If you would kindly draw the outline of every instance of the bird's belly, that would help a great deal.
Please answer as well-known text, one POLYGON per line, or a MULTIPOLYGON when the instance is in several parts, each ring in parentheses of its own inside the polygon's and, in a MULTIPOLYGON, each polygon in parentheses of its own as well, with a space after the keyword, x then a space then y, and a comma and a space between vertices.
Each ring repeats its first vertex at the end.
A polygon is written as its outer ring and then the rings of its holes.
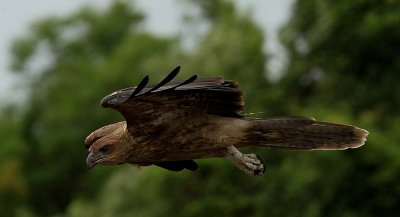
POLYGON ((174 143, 166 142, 162 144, 164 145, 149 144, 134 148, 130 162, 139 163, 145 163, 167 161, 191 160, 196 159, 206 158, 213 157, 221 157, 225 155, 226 148, 227 146, 223 143, 192 142, 182 143, 174 143))
POLYGON ((185 160, 189 160, 206 158, 215 157, 221 157, 225 155, 225 152, 226 148, 215 148, 211 149, 206 149, 187 151, 176 151, 172 153, 168 153, 161 159, 159 160, 164 161, 168 161, 185 160))
POLYGON ((220 157, 224 156, 227 147, 233 145, 238 145, 238 141, 240 141, 242 129, 246 123, 241 120, 232 119, 219 117, 218 124, 212 123, 205 123, 198 122, 189 124, 184 127, 181 126, 175 130, 170 131, 149 139, 145 140, 147 144, 143 144, 135 150, 135 156, 140 158, 148 162, 171 161, 185 160, 198 159, 212 157, 220 157))

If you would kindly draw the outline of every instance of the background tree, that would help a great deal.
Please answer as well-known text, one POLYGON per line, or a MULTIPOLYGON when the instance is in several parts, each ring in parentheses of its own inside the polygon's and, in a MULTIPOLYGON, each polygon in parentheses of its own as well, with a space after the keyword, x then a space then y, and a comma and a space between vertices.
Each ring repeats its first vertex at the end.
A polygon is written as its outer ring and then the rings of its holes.
MULTIPOLYGON (((364 148, 343 153, 342 157, 334 160, 339 162, 345 162, 347 166, 346 170, 342 171, 341 181, 330 187, 335 191, 323 193, 324 197, 319 203, 321 215, 344 216, 390 216, 400 211, 397 206, 400 190, 394 183, 398 181, 400 160, 394 156, 400 153, 399 142, 399 107, 400 99, 397 94, 400 90, 398 84, 400 77, 400 52, 398 48, 400 32, 398 28, 400 21, 396 10, 400 5, 398 1, 332 1, 326 0, 317 2, 305 0, 296 2, 293 8, 293 16, 281 32, 281 38, 286 47, 290 61, 281 83, 285 88, 289 97, 304 108, 322 114, 328 119, 337 119, 339 115, 364 125, 370 132, 369 140, 364 148), (353 180, 348 183, 344 180, 353 180), (331 195, 328 199, 325 195, 331 195), (327 109, 334 107, 334 110, 327 109)), ((335 168, 335 174, 341 172, 335 168)), ((326 182, 331 178, 326 176, 326 182)))
POLYGON ((341 1, 337 2, 326 0, 317 3, 308 0, 296 2, 291 20, 281 31, 282 40, 287 48, 290 60, 285 79, 286 84, 292 87, 292 93, 300 90, 303 94, 301 98, 303 103, 317 100, 321 103, 339 105, 343 104, 350 113, 356 116, 360 114, 368 113, 376 124, 382 125, 384 122, 393 120, 387 113, 399 113, 397 109, 400 105, 400 99, 397 93, 400 89, 397 83, 400 78, 399 70, 400 64, 399 60, 400 52, 397 47, 400 43, 400 31, 397 27, 400 22, 397 9, 400 4, 396 1, 372 1, 364 0, 352 2, 341 1))

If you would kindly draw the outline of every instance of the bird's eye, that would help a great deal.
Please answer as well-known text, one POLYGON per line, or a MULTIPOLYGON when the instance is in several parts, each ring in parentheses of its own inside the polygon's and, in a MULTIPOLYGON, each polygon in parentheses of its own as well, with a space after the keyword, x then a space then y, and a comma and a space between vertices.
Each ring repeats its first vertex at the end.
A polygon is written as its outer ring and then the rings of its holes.
POLYGON ((110 145, 106 145, 102 146, 99 150, 100 152, 105 153, 109 152, 110 150, 110 145))

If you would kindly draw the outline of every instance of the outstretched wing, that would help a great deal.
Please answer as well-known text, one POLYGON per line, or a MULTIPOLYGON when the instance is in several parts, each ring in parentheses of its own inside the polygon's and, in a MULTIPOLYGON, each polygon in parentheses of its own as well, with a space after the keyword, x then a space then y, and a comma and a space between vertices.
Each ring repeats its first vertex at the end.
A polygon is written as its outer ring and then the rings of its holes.
POLYGON ((128 129, 131 134, 138 135, 136 133, 152 135, 157 132, 163 130, 171 124, 184 124, 182 123, 172 123, 181 120, 188 120, 206 115, 214 115, 230 117, 242 117, 239 113, 245 108, 242 99, 242 93, 237 83, 232 81, 224 81, 223 77, 199 78, 195 75, 184 81, 171 81, 178 74, 180 67, 178 66, 163 80, 158 85, 147 85, 149 79, 147 75, 136 87, 128 88, 117 91, 105 97, 101 101, 101 106, 113 108, 121 113, 127 121, 128 129))

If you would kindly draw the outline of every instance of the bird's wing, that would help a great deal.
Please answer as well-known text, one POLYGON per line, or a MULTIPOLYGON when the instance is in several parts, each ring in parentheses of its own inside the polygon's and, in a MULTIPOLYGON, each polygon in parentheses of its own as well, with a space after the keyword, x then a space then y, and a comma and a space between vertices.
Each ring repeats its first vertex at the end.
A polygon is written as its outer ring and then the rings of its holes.
POLYGON ((242 93, 237 83, 232 81, 224 81, 223 77, 199 78, 195 75, 184 81, 171 81, 178 74, 180 67, 178 66, 165 78, 158 85, 151 85, 147 86, 148 80, 148 75, 135 87, 123 89, 115 92, 105 97, 101 101, 101 106, 113 108, 121 113, 127 121, 128 130, 132 135, 137 132, 150 134, 162 130, 173 121, 185 119, 188 120, 193 117, 200 115, 214 115, 232 117, 243 117, 239 114, 244 108, 244 104, 242 98, 242 93))
POLYGON ((167 161, 159 162, 154 165, 156 165, 162 168, 172 171, 180 171, 184 169, 187 169, 192 171, 196 171, 198 168, 198 167, 197 163, 192 160, 184 160, 180 161, 167 161))

